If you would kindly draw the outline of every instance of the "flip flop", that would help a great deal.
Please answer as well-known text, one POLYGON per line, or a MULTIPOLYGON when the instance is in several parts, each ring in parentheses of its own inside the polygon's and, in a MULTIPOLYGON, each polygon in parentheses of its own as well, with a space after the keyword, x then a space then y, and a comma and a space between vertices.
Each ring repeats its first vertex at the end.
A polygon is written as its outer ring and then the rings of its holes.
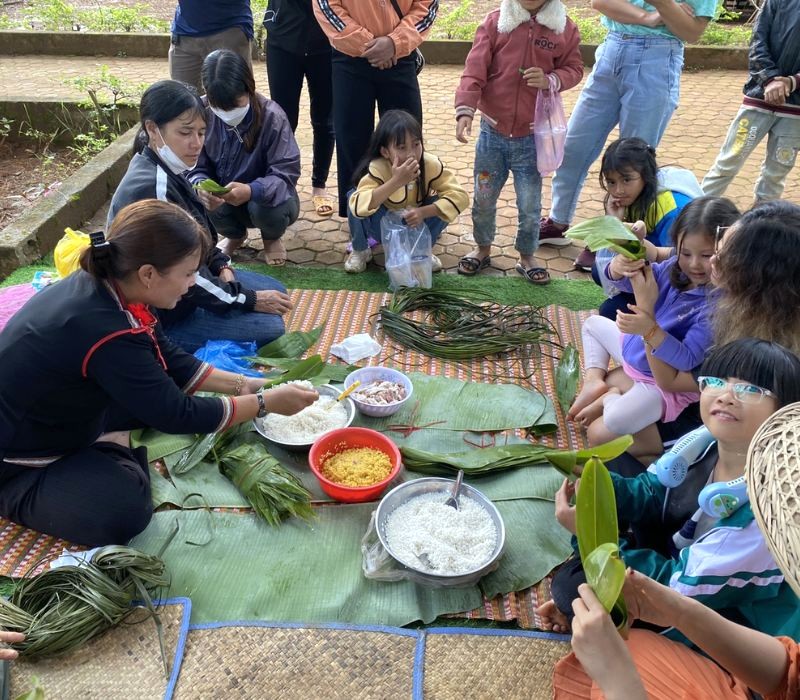
POLYGON ((287 252, 282 244, 281 244, 279 249, 274 251, 272 250, 268 250, 266 244, 264 251, 264 261, 268 266, 280 267, 285 265, 287 261, 287 252))
POLYGON ((328 218, 332 216, 334 212, 333 205, 334 203, 332 198, 327 195, 316 195, 312 197, 312 203, 317 215, 324 218, 328 218))
POLYGON ((517 263, 515 267, 516 271, 527 279, 531 283, 535 285, 545 285, 550 283, 550 274, 544 267, 533 267, 526 269, 521 263, 517 263))
POLYGON ((467 276, 473 276, 491 265, 491 256, 487 255, 483 259, 467 256, 462 257, 459 261, 457 271, 460 274, 467 276))

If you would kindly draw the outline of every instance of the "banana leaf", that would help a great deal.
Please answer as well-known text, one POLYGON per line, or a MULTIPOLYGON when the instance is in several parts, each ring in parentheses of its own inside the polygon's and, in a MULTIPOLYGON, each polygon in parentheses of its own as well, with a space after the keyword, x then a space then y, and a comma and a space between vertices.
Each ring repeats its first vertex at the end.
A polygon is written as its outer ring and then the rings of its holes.
POLYGON ((183 453, 174 468, 174 473, 179 475, 189 471, 203 460, 212 450, 219 437, 217 433, 211 433, 206 435, 199 435, 195 443, 187 450, 183 453))
POLYGON ((584 571, 587 579, 598 598, 608 612, 612 611, 621 594, 624 583, 626 567, 619 555, 619 549, 617 543, 604 543, 593 550, 583 562, 584 571))
MULTIPOLYGON (((354 365, 345 365, 338 363, 324 363, 319 376, 322 380, 314 384, 335 383, 342 383, 351 372, 355 371, 358 367, 354 365)), ((284 372, 293 369, 296 365, 303 361, 296 358, 276 358, 257 357, 246 359, 257 364, 268 366, 284 372)), ((264 376, 271 378, 271 373, 264 376)), ((274 376, 280 376, 277 372, 274 376)))
POLYGON ((310 357, 298 362, 293 368, 282 374, 265 380, 264 388, 270 388, 289 381, 298 380, 310 380, 320 375, 325 366, 320 355, 314 355, 310 357))
POLYGON ((215 195, 223 195, 228 193, 231 191, 229 187, 222 186, 212 179, 208 178, 200 182, 193 185, 194 189, 206 192, 215 195))
POLYGON ((148 462, 153 462, 180 451, 185 450, 193 445, 198 438, 194 435, 171 435, 165 434, 151 428, 135 430, 131 434, 131 444, 134 448, 142 446, 147 447, 148 462))
POLYGON ((566 413, 574 400, 577 390, 579 375, 579 354, 573 345, 567 345, 565 348, 557 366, 555 375, 556 393, 559 404, 563 412, 566 413))
POLYGON ((626 227, 616 217, 605 215, 607 216, 593 218, 580 223, 572 227, 565 232, 565 237, 575 240, 580 241, 593 252, 599 250, 607 248, 634 260, 644 259, 646 251, 644 246, 637 236, 626 227))
POLYGON ((323 324, 318 327, 308 332, 300 331, 294 331, 285 334, 258 349, 257 354, 259 357, 270 358, 298 358, 309 349, 318 342, 325 324, 323 324))
POLYGON ((591 457, 595 456, 603 460, 608 460, 618 457, 632 445, 633 439, 631 435, 624 435, 606 443, 587 449, 576 451, 563 450, 559 451, 554 451, 547 457, 549 461, 562 472, 571 474, 577 465, 586 463, 591 457))

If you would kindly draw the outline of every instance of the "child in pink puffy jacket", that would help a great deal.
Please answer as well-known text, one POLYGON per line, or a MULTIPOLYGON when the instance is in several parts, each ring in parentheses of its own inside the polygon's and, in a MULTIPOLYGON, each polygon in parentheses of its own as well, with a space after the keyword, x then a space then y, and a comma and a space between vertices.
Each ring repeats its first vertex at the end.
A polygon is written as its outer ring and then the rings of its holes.
POLYGON ((533 284, 548 284, 549 273, 535 261, 534 254, 538 246, 541 203, 541 177, 537 169, 533 125, 537 92, 550 86, 549 76, 553 76, 557 90, 562 91, 577 85, 583 76, 583 63, 579 49, 580 35, 577 27, 566 15, 565 7, 560 0, 502 0, 499 10, 489 13, 477 31, 455 98, 458 140, 466 143, 476 110, 480 110, 482 116, 474 166, 473 233, 477 247, 459 261, 458 273, 469 275, 476 274, 491 264, 491 247, 496 228, 496 203, 510 171, 513 175, 519 214, 515 247, 519 254, 518 272, 533 284))

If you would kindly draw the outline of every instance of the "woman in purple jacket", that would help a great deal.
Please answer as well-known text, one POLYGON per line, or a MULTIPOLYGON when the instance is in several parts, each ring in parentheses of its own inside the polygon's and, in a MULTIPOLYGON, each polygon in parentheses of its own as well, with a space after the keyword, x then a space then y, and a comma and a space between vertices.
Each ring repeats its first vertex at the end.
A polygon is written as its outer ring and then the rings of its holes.
POLYGON ((218 231, 227 237, 219 246, 228 256, 241 245, 249 227, 259 228, 264 244, 265 261, 271 265, 283 265, 286 261, 286 251, 281 239, 287 228, 299 216, 299 202, 296 186, 300 173, 300 152, 287 117, 279 105, 256 92, 252 68, 237 54, 226 49, 210 53, 203 63, 202 76, 208 106, 207 125, 203 150, 190 178, 193 184, 211 178, 230 190, 219 197, 200 190, 199 195, 218 231))

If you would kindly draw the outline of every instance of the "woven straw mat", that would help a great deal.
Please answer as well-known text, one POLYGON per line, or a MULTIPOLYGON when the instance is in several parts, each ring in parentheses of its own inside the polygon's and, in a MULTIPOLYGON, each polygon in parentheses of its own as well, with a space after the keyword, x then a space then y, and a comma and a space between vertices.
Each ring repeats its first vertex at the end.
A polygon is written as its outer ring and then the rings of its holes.
MULTIPOLYGON (((36 675, 48 699, 69 700, 123 700, 163 698, 167 687, 167 683, 156 628, 151 618, 137 612, 137 617, 132 617, 131 622, 138 620, 137 624, 124 623, 111 629, 71 652, 62 656, 32 660, 19 659, 11 665, 11 698, 15 697, 29 690, 31 678, 36 675)), ((165 648, 170 671, 174 662, 184 611, 184 603, 170 603, 159 610, 164 629, 165 648)))
POLYGON ((786 580, 792 587, 796 594, 800 596, 800 499, 800 403, 794 403, 782 408, 763 424, 754 437, 749 448, 745 474, 753 512, 758 526, 764 535, 767 544, 786 580))

